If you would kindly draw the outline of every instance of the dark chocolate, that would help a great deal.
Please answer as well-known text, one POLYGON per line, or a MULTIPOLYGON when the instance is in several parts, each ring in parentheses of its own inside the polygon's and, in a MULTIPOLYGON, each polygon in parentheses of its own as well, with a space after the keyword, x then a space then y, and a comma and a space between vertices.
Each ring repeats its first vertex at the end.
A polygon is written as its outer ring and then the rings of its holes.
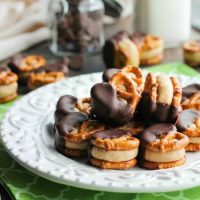
POLYGON ((197 119, 200 119, 200 111, 193 110, 189 109, 185 109, 187 110, 183 110, 178 116, 177 120, 175 124, 178 130, 178 131, 183 132, 189 128, 197 119))
POLYGON ((144 92, 142 95, 142 97, 138 107, 138 114, 142 120, 143 120, 146 122, 151 122, 151 121, 155 122, 159 122, 174 123, 177 118, 178 115, 181 110, 181 105, 180 107, 176 107, 172 105, 165 104, 153 102, 149 95, 148 94, 144 92))
POLYGON ((155 141, 158 138, 156 137, 162 136, 162 135, 167 133, 168 134, 176 132, 177 130, 175 125, 166 123, 157 123, 159 124, 155 124, 151 126, 146 129, 143 130, 140 136, 142 142, 146 143, 150 143, 155 141))
POLYGON ((146 35, 147 34, 145 34, 141 32, 136 32, 129 37, 135 44, 136 42, 136 45, 139 45, 142 41, 146 35))
POLYGON ((55 123, 59 122, 62 118, 67 115, 74 112, 75 105, 77 102, 77 98, 73 96, 69 95, 65 95, 61 97, 60 98, 57 103, 56 107, 55 116, 54 114, 55 119, 55 123))
POLYGON ((103 73, 102 78, 104 82, 109 82, 109 81, 113 75, 119 72, 120 70, 121 69, 111 68, 110 69, 106 69, 103 73))
POLYGON ((48 64, 43 67, 39 68, 38 67, 35 71, 34 69, 34 73, 38 73, 47 72, 45 73, 54 72, 63 72, 63 73, 66 77, 68 74, 68 69, 67 65, 66 65, 63 63, 51 63, 53 64, 48 64))
POLYGON ((127 122, 131 120, 133 116, 132 108, 128 105, 122 100, 117 98, 117 93, 116 91, 111 84, 107 83, 99 83, 95 85, 91 88, 92 107, 92 113, 100 120, 106 123, 106 124, 115 125, 122 125, 127 122))
POLYGON ((56 148, 59 152, 64 154, 64 137, 67 133, 68 134, 78 126, 84 122, 84 121, 88 120, 88 116, 84 113, 78 112, 73 112, 75 113, 71 113, 63 118, 63 119, 56 124, 55 129, 55 144, 56 148))
POLYGON ((9 69, 9 68, 2 66, 0 66, 0 73, 5 72, 11 71, 9 69))
POLYGON ((95 132, 92 136, 92 139, 112 139, 121 137, 125 135, 131 135, 130 132, 122 129, 114 129, 110 130, 106 130, 100 131, 95 132))
POLYGON ((17 54, 11 58, 8 64, 8 67, 14 72, 18 74, 20 70, 19 67, 21 64, 21 63, 25 56, 24 54, 17 54))
POLYGON ((103 48, 103 58, 105 63, 108 69, 109 68, 115 68, 118 66, 115 66, 115 56, 117 45, 119 42, 120 41, 125 38, 129 38, 129 34, 127 32, 123 31, 119 32, 115 35, 111 37, 108 40, 107 39, 103 48))
POLYGON ((200 92, 200 84, 193 84, 189 85, 183 88, 182 91, 182 101, 190 97, 195 94, 195 93, 200 92))

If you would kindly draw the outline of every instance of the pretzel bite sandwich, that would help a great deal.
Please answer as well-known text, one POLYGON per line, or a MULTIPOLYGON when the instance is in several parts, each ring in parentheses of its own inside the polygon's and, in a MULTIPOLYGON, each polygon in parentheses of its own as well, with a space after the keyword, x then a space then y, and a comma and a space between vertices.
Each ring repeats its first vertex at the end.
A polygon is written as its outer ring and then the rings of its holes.
POLYGON ((94 166, 104 169, 127 169, 132 167, 136 165, 137 161, 136 158, 138 153, 139 141, 138 139, 133 137, 129 132, 121 129, 115 129, 111 130, 108 130, 98 131, 92 135, 91 140, 92 148, 91 146, 90 153, 90 163, 94 166))
POLYGON ((185 109, 187 110, 184 110, 180 113, 176 122, 176 124, 178 131, 184 134, 189 137, 189 143, 186 148, 186 151, 199 151, 200 149, 200 111, 193 110, 189 109, 185 109))
POLYGON ((0 103, 4 103, 10 101, 11 101, 17 97, 18 83, 17 84, 18 77, 15 73, 11 72, 9 68, 4 67, 0 67, 0 103))
POLYGON ((198 41, 190 41, 186 42, 183 46, 183 50, 184 58, 185 63, 193 67, 200 67, 200 42, 198 41))
POLYGON ((57 123, 55 127, 56 133, 55 140, 55 144, 58 151, 66 156, 71 157, 79 157, 86 156, 87 154, 88 145, 88 141, 92 134, 97 131, 100 130, 104 130, 104 125, 97 121, 93 120, 89 120, 87 115, 84 113, 79 112, 75 112, 67 115, 61 120, 57 123))
POLYGON ((177 132, 176 127, 172 124, 168 124, 163 123, 159 124, 155 124, 152 126, 144 130, 141 134, 140 140, 141 142, 140 158, 141 158, 140 162, 140 166, 144 168, 153 170, 154 169, 162 169, 175 167, 181 165, 182 165, 186 162, 185 149, 189 142, 189 140, 187 136, 181 133, 177 132))
POLYGON ((31 73, 28 79, 28 86, 30 90, 36 89, 37 88, 48 84, 51 83, 64 79, 68 74, 68 69, 67 65, 66 65, 62 63, 56 63, 54 64, 49 64, 35 70, 31 73))
POLYGON ((18 54, 14 56, 13 56, 8 64, 9 68, 20 77, 19 78, 20 83, 27 83, 30 73, 37 69, 45 66, 46 62, 45 58, 43 56, 37 55, 32 55, 18 54))

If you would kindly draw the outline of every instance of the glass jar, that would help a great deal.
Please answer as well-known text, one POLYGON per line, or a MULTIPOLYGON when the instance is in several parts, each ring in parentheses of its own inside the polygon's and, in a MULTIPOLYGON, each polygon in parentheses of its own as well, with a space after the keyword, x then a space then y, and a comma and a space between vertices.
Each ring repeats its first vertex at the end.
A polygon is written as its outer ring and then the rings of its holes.
POLYGON ((57 55, 66 56, 70 56, 80 54, 88 54, 95 53, 100 51, 104 41, 103 22, 104 8, 103 4, 101 0, 52 0, 50 3, 49 10, 50 28, 52 31, 52 38, 50 48, 53 53, 57 55))

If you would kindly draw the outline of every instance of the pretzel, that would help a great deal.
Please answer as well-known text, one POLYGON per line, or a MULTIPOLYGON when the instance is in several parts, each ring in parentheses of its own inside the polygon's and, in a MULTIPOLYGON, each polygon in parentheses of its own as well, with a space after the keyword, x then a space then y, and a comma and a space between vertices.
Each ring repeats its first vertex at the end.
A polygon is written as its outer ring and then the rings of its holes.
POLYGON ((83 122, 80 126, 73 129, 70 133, 65 135, 65 140, 67 140, 73 142, 79 142, 88 140, 93 133, 97 131, 104 130, 105 128, 104 124, 102 124, 99 122, 95 120, 86 120, 88 121, 83 122))
POLYGON ((163 58, 163 49, 164 43, 162 39, 156 36, 151 35, 147 35, 147 36, 143 38, 143 40, 139 43, 138 47, 140 52, 140 63, 143 65, 147 65, 156 64, 160 62, 163 58))
POLYGON ((137 164, 137 160, 136 159, 128 160, 130 161, 116 162, 112 162, 96 159, 98 158, 93 158, 93 156, 90 160, 90 163, 94 166, 99 167, 97 168, 108 169, 112 169, 119 170, 128 169, 133 167, 137 164))
POLYGON ((123 129, 129 131, 131 131, 129 132, 133 135, 131 136, 136 136, 143 131, 144 127, 144 124, 140 122, 139 122, 131 121, 133 122, 129 122, 124 125, 118 128, 123 129))
POLYGON ((78 99, 77 103, 76 104, 76 108, 81 112, 83 112, 89 115, 91 114, 91 98, 89 97, 87 98, 82 98, 78 99))
POLYGON ((5 85, 10 84, 17 81, 18 80, 18 76, 14 73, 8 70, 9 71, 5 71, 1 73, 0 74, 0 85, 5 85))
POLYGON ((144 144, 144 147, 150 150, 158 152, 164 152, 178 150, 182 148, 184 148, 188 145, 189 141, 188 137, 187 136, 183 134, 178 132, 173 132, 175 133, 163 134, 158 136, 154 142, 144 144))
POLYGON ((200 52, 200 43, 196 41, 192 40, 194 41, 189 41, 184 44, 183 47, 184 51, 191 53, 200 52))
POLYGON ((43 56, 35 55, 27 55, 29 56, 25 56, 21 62, 20 66, 19 67, 21 71, 25 71, 24 72, 33 70, 43 66, 46 64, 46 61, 43 56))
POLYGON ((172 105, 175 106, 180 106, 181 102, 182 95, 182 91, 181 86, 177 79, 174 77, 170 77, 173 87, 173 94, 172 105))
POLYGON ((184 101, 183 100, 182 105, 183 109, 192 109, 199 110, 200 112, 200 92, 198 92, 196 93, 184 101))
POLYGON ((111 78, 110 83, 117 91, 118 98, 126 100, 133 110, 133 111, 135 110, 141 96, 140 95, 137 90, 137 85, 131 78, 128 74, 122 71, 117 73, 111 78))
POLYGON ((186 157, 185 157, 180 160, 169 162, 153 162, 145 160, 141 161, 140 164, 141 167, 152 170, 160 169, 164 169, 176 167, 181 165, 185 164, 186 160, 186 157))
POLYGON ((138 139, 133 137, 130 135, 125 135, 120 137, 112 139, 104 139, 98 138, 94 140, 92 140, 92 144, 100 148, 102 148, 108 150, 127 150, 135 148, 138 148, 139 144, 139 140, 138 139))
POLYGON ((183 132, 183 133, 189 137, 200 137, 200 118, 199 118, 197 119, 196 119, 194 123, 187 129, 183 132))
POLYGON ((141 51, 145 51, 153 49, 161 46, 162 44, 163 46, 163 41, 160 37, 152 35, 147 35, 142 41, 139 45, 139 50, 141 51))
POLYGON ((142 72, 138 67, 134 67, 130 65, 128 65, 124 67, 120 70, 128 74, 131 78, 137 85, 137 89, 140 94, 142 93, 144 86, 144 77, 142 72))
POLYGON ((39 85, 44 85, 55 82, 56 81, 60 80, 64 78, 64 74, 61 72, 49 72, 47 73, 43 72, 41 73, 31 73, 29 79, 29 81, 30 83, 36 85, 34 84, 39 85))

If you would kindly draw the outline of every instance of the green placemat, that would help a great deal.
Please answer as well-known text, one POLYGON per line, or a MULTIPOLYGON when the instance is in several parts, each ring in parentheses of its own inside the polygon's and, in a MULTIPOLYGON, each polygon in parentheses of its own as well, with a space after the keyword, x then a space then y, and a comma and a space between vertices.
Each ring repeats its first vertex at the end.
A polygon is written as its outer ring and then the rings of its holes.
MULTIPOLYGON (((17 164, 5 151, 0 144, 0 177, 17 200, 76 200, 85 200, 83 199, 92 200, 109 200, 107 199, 122 200, 126 199, 133 200, 138 200, 142 199, 149 200, 153 199, 162 200, 176 199, 177 200, 195 200, 200 199, 200 187, 190 189, 181 191, 165 193, 151 193, 141 194, 143 193, 133 194, 115 193, 94 191, 86 190, 54 183, 38 176, 28 171, 22 167, 17 164)), ((183 74, 193 76, 200 76, 196 71, 181 63, 170 63, 147 68, 147 70, 153 72, 157 71, 164 72, 172 72, 176 74, 183 74)), ((8 103, 0 105, 0 121, 6 111, 13 103, 8 103)))

